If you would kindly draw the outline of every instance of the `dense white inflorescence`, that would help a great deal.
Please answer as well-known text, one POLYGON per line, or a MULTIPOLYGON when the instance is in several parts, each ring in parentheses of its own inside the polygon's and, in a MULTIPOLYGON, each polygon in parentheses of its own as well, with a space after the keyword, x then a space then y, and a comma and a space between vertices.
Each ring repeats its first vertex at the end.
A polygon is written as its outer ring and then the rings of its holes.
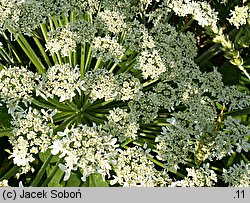
POLYGON ((241 26, 247 24, 247 20, 249 20, 250 18, 250 6, 245 6, 239 7, 241 6, 237 6, 233 9, 235 10, 231 10, 230 17, 229 19, 228 17, 228 21, 238 29, 241 26))
POLYGON ((161 172, 156 170, 153 163, 147 159, 147 151, 145 151, 141 148, 137 147, 133 147, 123 151, 119 150, 119 156, 117 161, 117 165, 114 168, 115 173, 116 173, 111 181, 111 185, 118 183, 124 187, 147 187, 166 186, 169 181, 168 174, 163 171, 161 172))
POLYGON ((250 165, 249 163, 247 164, 242 161, 238 164, 235 164, 227 169, 223 169, 223 173, 222 176, 223 180, 227 183, 229 183, 229 186, 234 187, 249 187, 250 185, 250 165))
POLYGON ((112 136, 104 131, 101 126, 96 126, 90 127, 85 125, 81 125, 76 128, 67 128, 62 132, 57 132, 58 139, 54 141, 50 147, 51 151, 53 155, 60 153, 59 157, 63 158, 63 163, 59 167, 65 172, 64 181, 68 180, 70 176, 70 172, 78 169, 79 168, 82 174, 82 180, 86 182, 86 179, 90 174, 99 173, 103 175, 103 180, 106 175, 110 176, 110 171, 112 168, 112 164, 116 164, 116 160, 115 158, 117 154, 116 147, 117 147, 116 143, 117 139, 112 136))
POLYGON ((186 177, 183 180, 175 182, 172 183, 171 186, 188 187, 211 187, 215 185, 218 179, 216 174, 213 170, 209 169, 209 164, 203 164, 203 166, 197 169, 193 168, 188 168, 186 169, 188 173, 186 177))
POLYGON ((4 68, 4 69, 0 71, 0 78, 1 82, 0 85, 0 89, 1 93, 0 98, 4 103, 6 103, 9 110, 9 113, 13 115, 16 110, 20 110, 19 102, 23 102, 27 107, 29 102, 31 102, 34 90, 36 87, 39 79, 38 75, 30 71, 23 67, 10 67, 8 68, 4 68))
POLYGON ((40 111, 36 109, 32 109, 31 107, 24 112, 18 112, 15 116, 15 120, 12 121, 12 125, 14 126, 13 132, 13 136, 10 138, 10 142, 13 146, 13 151, 9 158, 13 158, 13 162, 18 166, 22 167, 22 173, 26 173, 31 170, 34 171, 30 164, 35 161, 35 156, 40 152, 45 152, 51 144, 54 138, 53 132, 53 128, 51 122, 53 114, 49 114, 43 110, 40 111))
POLYGON ((44 99, 50 98, 54 98, 54 95, 58 97, 60 102, 62 102, 66 100, 71 100, 75 96, 77 91, 79 92, 80 90, 79 88, 80 84, 79 80, 80 76, 79 70, 77 67, 73 68, 68 64, 64 64, 62 65, 57 65, 50 67, 44 75, 38 86, 36 90, 36 95, 41 95, 44 99))
MULTIPOLYGON (((207 1, 175 0, 138 0, 102 0, 57 0, 53 1, 43 0, 1 0, 0 5, 0 30, 8 29, 12 36, 25 47, 30 43, 32 48, 38 46, 40 53, 34 53, 28 48, 25 53, 35 57, 27 68, 15 66, 3 67, 0 71, 0 100, 1 112, 5 110, 12 115, 10 142, 12 146, 11 158, 14 164, 22 169, 17 175, 35 171, 34 162, 39 159, 40 153, 50 153, 60 159, 58 166, 64 173, 64 181, 70 180, 72 173, 81 174, 81 180, 88 183, 90 175, 98 173, 112 185, 118 185, 126 187, 144 187, 167 186, 197 187, 214 186, 220 181, 211 166, 213 161, 226 159, 235 153, 250 152, 249 127, 230 114, 249 106, 250 97, 248 92, 239 91, 237 86, 224 85, 222 76, 216 68, 208 72, 202 72, 195 62, 198 52, 196 36, 179 25, 175 27, 168 21, 173 14, 183 17, 191 23, 193 19, 214 36, 213 42, 222 44, 222 49, 230 50, 237 55, 241 53, 234 49, 234 45, 217 25, 219 20, 218 14, 207 1), (35 73, 36 61, 46 64, 44 72, 40 75, 35 73), (178 174, 179 168, 183 174, 185 165, 191 158, 194 167, 186 168, 187 175, 178 174), (25 42, 26 36, 31 42, 25 42)), ((242 162, 223 170, 222 177, 223 181, 231 186, 249 186, 249 164, 242 162)), ((249 6, 237 6, 231 12, 228 21, 238 29, 247 23, 249 12, 249 6)), ((0 186, 8 186, 7 181, 1 181, 0 186)), ((4 41, 0 45, 0 51, 6 45, 4 41)), ((230 4, 224 0, 221 4, 230 4)))

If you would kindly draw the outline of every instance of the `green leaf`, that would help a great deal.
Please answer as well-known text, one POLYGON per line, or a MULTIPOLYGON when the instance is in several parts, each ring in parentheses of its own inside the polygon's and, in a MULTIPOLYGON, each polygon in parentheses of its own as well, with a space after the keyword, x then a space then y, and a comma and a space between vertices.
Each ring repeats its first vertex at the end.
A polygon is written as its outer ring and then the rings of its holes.
POLYGON ((57 170, 53 177, 48 184, 48 187, 59 187, 63 186, 60 182, 64 175, 64 171, 63 171, 59 169, 60 170, 57 170))
POLYGON ((223 76, 222 81, 223 79, 224 84, 229 85, 235 85, 239 84, 240 77, 241 75, 241 71, 238 69, 228 61, 226 62, 225 62, 219 70, 219 71, 222 75, 223 76))
POLYGON ((45 172, 47 167, 48 167, 50 162, 53 157, 53 156, 54 155, 50 154, 45 161, 36 175, 34 180, 32 181, 31 186, 33 187, 37 187, 39 183, 42 179, 42 177, 44 173, 45 172))
POLYGON ((107 187, 109 186, 107 182, 103 180, 102 175, 100 174, 94 173, 96 174, 91 174, 89 177, 89 187, 107 187))
POLYGON ((62 121, 68 118, 69 117, 73 116, 75 113, 73 112, 61 112, 57 113, 53 118, 53 121, 56 122, 62 121))
POLYGON ((0 129, 0 137, 7 136, 8 137, 12 135, 12 130, 14 129, 10 128, 7 128, 9 129, 0 129))
POLYGON ((66 183, 66 187, 79 187, 80 186, 82 182, 79 176, 75 173, 71 172, 70 177, 66 183))
POLYGON ((14 165, 4 176, 0 178, 0 182, 1 181, 5 179, 8 179, 15 175, 19 170, 19 167, 16 165, 14 165))
POLYGON ((243 115, 250 114, 250 107, 248 107, 238 110, 236 110, 228 112, 227 112, 223 115, 228 116, 239 116, 243 115))
POLYGON ((11 126, 10 121, 11 121, 11 117, 7 112, 7 108, 3 107, 0 107, 0 127, 7 128, 9 128, 11 126))
POLYGON ((233 165, 234 162, 237 154, 235 151, 230 158, 228 160, 225 166, 227 168, 228 168, 233 165))
MULTIPOLYGON (((44 163, 46 159, 50 156, 51 152, 52 151, 48 150, 45 152, 40 152, 39 155, 40 160, 44 163)), ((59 159, 59 153, 58 155, 54 155, 52 159, 51 158, 50 163, 56 163, 59 159)))

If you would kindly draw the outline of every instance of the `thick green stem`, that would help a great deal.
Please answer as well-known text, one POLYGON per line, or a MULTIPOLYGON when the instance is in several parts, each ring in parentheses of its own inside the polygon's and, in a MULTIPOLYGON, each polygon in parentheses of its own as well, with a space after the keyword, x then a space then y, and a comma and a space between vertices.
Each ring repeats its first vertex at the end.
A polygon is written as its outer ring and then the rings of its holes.
POLYGON ((58 166, 60 162, 62 159, 59 159, 56 164, 53 168, 47 179, 45 180, 41 186, 44 187, 48 186, 49 183, 52 179, 56 173, 59 168, 58 166))
MULTIPOLYGON (((46 43, 48 41, 48 37, 46 25, 45 24, 41 24, 40 26, 41 28, 42 34, 43 32, 43 36, 44 38, 46 43)), ((54 63, 57 64, 58 64, 58 62, 57 58, 55 54, 50 52, 54 63)), ((52 27, 51 29, 53 29, 52 27)))
POLYGON ((134 141, 134 139, 130 139, 128 140, 127 140, 121 144, 121 147, 124 148, 130 143, 133 141, 134 141))
POLYGON ((192 19, 188 21, 188 23, 183 26, 179 31, 179 32, 183 32, 190 27, 194 20, 193 17, 192 19))
POLYGON ((19 171, 19 167, 16 165, 14 165, 4 176, 0 178, 0 182, 1 181, 5 179, 7 179, 7 180, 13 176, 19 171))
POLYGON ((101 58, 98 58, 98 59, 94 68, 94 70, 97 70, 100 66, 102 61, 101 58))
POLYGON ((39 40, 35 37, 33 37, 33 38, 39 49, 42 54, 42 55, 44 58, 48 66, 51 67, 52 65, 46 53, 45 52, 44 48, 41 44, 39 40))
POLYGON ((87 58, 85 64, 85 71, 86 73, 89 69, 91 62, 92 56, 91 58, 92 49, 92 45, 90 44, 87 55, 87 58))
POLYGON ((43 175, 46 169, 50 162, 53 157, 53 156, 54 155, 50 154, 45 161, 38 173, 35 178, 31 184, 32 187, 37 187, 42 178, 43 175))
POLYGON ((13 52, 16 58, 21 65, 22 61, 20 54, 16 49, 15 47, 11 42, 4 32, 1 33, 4 38, 8 44, 11 48, 11 49, 13 52))
POLYGON ((104 120, 93 116, 88 113, 85 112, 84 114, 84 118, 85 116, 88 120, 97 124, 103 123, 104 121, 104 120))
POLYGON ((66 105, 60 102, 50 98, 48 98, 48 102, 60 109, 68 111, 75 111, 75 109, 73 109, 66 105))
POLYGON ((106 101, 96 104, 93 104, 89 105, 87 109, 89 110, 87 111, 94 109, 105 106, 113 102, 114 101, 116 100, 114 99, 106 101))
POLYGON ((146 82, 142 84, 143 89, 144 88, 154 83, 160 79, 151 79, 153 80, 146 81, 146 82))
POLYGON ((85 69, 85 47, 86 45, 84 41, 84 44, 81 45, 81 49, 80 62, 80 79, 82 80, 84 75, 85 69))
POLYGON ((46 69, 45 68, 38 57, 37 56, 34 51, 29 44, 22 34, 18 34, 18 38, 17 36, 16 39, 18 43, 23 50, 29 58, 31 61, 35 66, 39 74, 41 74, 45 73, 46 69))

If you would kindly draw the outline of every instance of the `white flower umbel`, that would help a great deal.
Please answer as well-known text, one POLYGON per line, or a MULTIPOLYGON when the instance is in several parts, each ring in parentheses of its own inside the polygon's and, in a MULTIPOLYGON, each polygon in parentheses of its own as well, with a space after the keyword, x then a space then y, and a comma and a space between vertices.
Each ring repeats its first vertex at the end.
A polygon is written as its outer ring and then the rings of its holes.
POLYGON ((104 36, 106 37, 99 37, 101 36, 95 37, 95 38, 93 42, 93 56, 100 58, 104 61, 110 60, 114 60, 116 63, 120 62, 121 58, 123 55, 125 51, 125 50, 122 45, 121 45, 116 41, 119 41, 115 38, 112 38, 108 35, 104 36))
POLYGON ((162 73, 166 71, 166 68, 164 63, 157 50, 153 49, 151 50, 146 50, 142 52, 141 53, 138 60, 138 67, 142 72, 143 77, 146 79, 150 77, 151 78, 156 78, 162 73))
POLYGON ((238 29, 239 29, 239 27, 246 24, 247 23, 247 19, 250 19, 250 6, 235 6, 234 10, 231 10, 230 15, 232 17, 228 18, 228 21, 238 29))
POLYGON ((27 112, 20 113, 16 114, 16 118, 11 122, 14 127, 13 132, 13 136, 9 140, 13 147, 13 152, 9 158, 13 158, 13 162, 18 166, 20 166, 24 169, 22 170, 27 172, 32 169, 29 164, 35 160, 33 156, 41 152, 45 152, 51 144, 53 140, 53 128, 49 125, 52 118, 48 116, 41 113, 36 109, 33 109, 30 107, 27 112))
POLYGON ((247 164, 242 161, 241 162, 240 164, 235 164, 228 169, 223 169, 223 172, 222 177, 225 182, 229 184, 230 187, 250 187, 250 165, 249 163, 247 164))
POLYGON ((40 95, 44 98, 54 98, 54 95, 55 96, 59 97, 59 101, 62 102, 66 100, 72 100, 72 98, 76 95, 76 91, 80 92, 79 88, 80 82, 79 83, 80 73, 78 67, 72 68, 69 64, 65 64, 61 65, 57 64, 49 68, 45 74, 44 73, 42 81, 39 84, 36 90, 37 97, 39 95, 40 95))
POLYGON ((110 115, 106 118, 108 119, 107 125, 113 135, 113 136, 118 137, 119 141, 121 142, 127 139, 135 139, 137 136, 137 132, 139 129, 139 124, 137 123, 139 119, 138 119, 137 115, 136 115, 132 113, 128 113, 126 110, 118 108, 116 108, 114 109, 109 111, 110 115))
POLYGON ((55 31, 52 31, 48 33, 49 38, 45 46, 46 46, 47 50, 48 50, 52 53, 56 53, 60 52, 62 55, 63 56, 69 56, 70 51, 71 52, 75 52, 76 50, 76 45, 77 35, 70 30, 68 25, 65 27, 59 28, 55 31))
POLYGON ((218 13, 214 11, 210 5, 206 2, 186 0, 177 0, 173 1, 169 1, 168 7, 169 6, 177 15, 181 16, 192 15, 195 20, 203 27, 208 26, 212 26, 216 25, 218 18, 218 13))
POLYGON ((107 9, 105 9, 105 10, 99 13, 99 18, 100 16, 101 21, 108 30, 109 31, 115 34, 117 34, 121 32, 126 28, 126 24, 124 20, 125 18, 124 16, 116 11, 111 11, 107 9))
POLYGON ((33 92, 37 85, 38 76, 24 67, 8 67, 10 68, 5 68, 0 71, 0 98, 3 102, 7 103, 7 107, 9 108, 9 113, 12 112, 12 115, 15 110, 18 110, 18 106, 19 102, 23 102, 26 106, 31 102, 33 92))
POLYGON ((141 92, 142 86, 139 79, 132 76, 131 74, 127 73, 123 73, 115 76, 118 83, 119 84, 120 84, 118 88, 118 96, 119 100, 125 101, 137 99, 139 96, 141 92))
POLYGON ((81 125, 76 128, 67 129, 63 132, 58 132, 58 139, 54 141, 51 147, 53 156, 59 153, 63 160, 63 164, 60 165, 60 168, 65 171, 65 175, 64 180, 66 181, 70 176, 70 172, 75 170, 80 169, 82 176, 82 180, 85 181, 88 176, 94 173, 100 173, 104 176, 109 175, 109 171, 111 170, 111 165, 115 163, 116 151, 116 139, 112 136, 101 129, 101 126, 96 126, 90 127, 86 125, 81 125))
POLYGON ((118 184, 122 185, 124 187, 147 187, 166 186, 169 180, 168 175, 163 171, 157 171, 155 168, 154 163, 147 159, 147 154, 148 152, 139 147, 133 147, 123 151, 119 149, 119 154, 116 167, 114 166, 115 175, 113 175, 113 178, 110 183, 111 185, 118 184))
POLYGON ((14 25, 19 21, 20 15, 21 10, 18 4, 18 0, 1 0, 0 7, 0 24, 2 23, 6 23, 10 25, 14 25))
POLYGON ((173 182, 171 186, 190 187, 210 187, 214 186, 217 181, 217 175, 213 170, 209 169, 209 164, 203 164, 203 166, 197 169, 193 168, 189 168, 185 169, 188 171, 187 177, 186 177, 182 180, 181 181, 173 182))
POLYGON ((86 94, 90 94, 90 102, 92 102, 98 99, 104 98, 106 102, 108 100, 117 98, 118 94, 118 89, 119 85, 114 75, 106 70, 107 69, 98 69, 96 70, 87 72, 84 78, 81 82, 81 88, 85 93, 86 94))

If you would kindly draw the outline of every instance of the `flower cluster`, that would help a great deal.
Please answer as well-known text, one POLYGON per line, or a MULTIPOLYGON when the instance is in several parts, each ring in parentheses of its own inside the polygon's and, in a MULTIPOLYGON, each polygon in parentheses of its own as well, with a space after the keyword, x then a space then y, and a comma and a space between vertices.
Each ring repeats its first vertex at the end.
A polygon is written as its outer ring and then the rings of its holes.
POLYGON ((136 147, 133 148, 129 148, 126 150, 119 150, 119 156, 117 162, 117 164, 114 169, 115 173, 111 181, 111 185, 118 183, 124 187, 145 187, 166 186, 169 181, 169 177, 165 171, 157 171, 154 166, 152 162, 148 160, 147 156, 150 156, 146 150, 145 152, 142 148, 136 147))
POLYGON ((0 187, 9 187, 8 182, 8 180, 2 180, 4 181, 0 181, 0 187))
POLYGON ((76 91, 80 91, 79 87, 80 85, 79 79, 80 77, 79 69, 77 67, 73 68, 68 64, 60 65, 59 64, 51 67, 50 67, 44 75, 36 90, 36 94, 41 96, 46 99, 49 98, 54 98, 54 95, 58 97, 60 102, 62 102, 66 100, 72 100, 72 98, 76 95, 76 91))
POLYGON ((137 133, 138 129, 139 131, 138 117, 132 113, 127 113, 127 111, 119 108, 117 108, 113 110, 108 111, 110 112, 109 116, 107 117, 108 121, 107 125, 110 130, 111 134, 112 134, 115 136, 117 136, 120 142, 124 141, 128 139, 134 139, 138 136, 137 133))
POLYGON ((193 168, 188 168, 186 169, 188 173, 186 177, 182 180, 181 181, 173 182, 171 186, 190 187, 210 187, 214 186, 217 181, 217 175, 213 170, 209 169, 209 164, 203 164, 203 166, 197 169, 193 168))
POLYGON ((200 26, 201 25, 203 27, 208 26, 215 25, 218 19, 218 13, 214 11, 208 3, 203 1, 201 2, 202 1, 195 2, 197 1, 183 0, 177 0, 173 1, 170 1, 169 6, 176 14, 180 16, 184 16, 188 15, 188 14, 193 16, 195 20, 197 20, 200 26))
POLYGON ((4 22, 5 22, 11 25, 12 24, 16 24, 19 20, 19 16, 21 11, 18 5, 17 6, 18 0, 2 0, 0 3, 0 27, 2 27, 4 22))
MULTIPOLYGON (((237 85, 228 85, 227 76, 222 69, 228 64, 221 60, 220 51, 224 51, 226 57, 248 76, 247 69, 249 61, 239 56, 248 57, 246 30, 236 29, 229 35, 224 34, 223 28, 217 27, 221 22, 218 17, 229 13, 229 22, 239 28, 247 23, 249 10, 244 1, 230 13, 236 3, 225 1, 215 2, 187 0, 101 0, 1 0, 0 5, 0 26, 2 31, 0 35, 0 129, 0 134, 7 135, 12 146, 10 158, 21 169, 18 173, 27 186, 31 181, 27 176, 39 169, 37 177, 31 185, 49 185, 53 182, 68 185, 82 181, 84 185, 91 184, 92 180, 101 176, 105 184, 128 187, 133 186, 145 187, 164 186, 198 187, 223 185, 238 186, 249 186, 249 162, 234 165, 241 161, 236 159, 230 164, 232 154, 240 154, 239 159, 247 161, 248 157, 244 155, 250 151, 248 117, 250 98, 246 78, 240 76, 234 84, 240 84, 241 91, 237 85), (217 179, 217 175, 211 166, 219 167, 218 171, 224 167, 218 164, 220 159, 228 163, 223 171, 222 179, 217 179), (212 8, 213 4, 226 10, 220 15, 212 8), (51 153, 55 158, 44 162, 43 156, 51 153), (11 118, 8 114, 12 114, 12 120, 3 120, 4 116, 11 118), (213 42, 222 45, 209 48, 213 42), (64 180, 58 177, 64 173, 64 180), (228 4, 227 8, 219 3, 228 4), (48 178, 42 183, 44 177, 48 178)), ((224 16, 225 32, 232 28, 226 21, 228 16, 224 16)))
POLYGON ((140 70, 142 70, 143 77, 146 79, 150 77, 151 78, 156 78, 162 73, 166 71, 166 68, 157 50, 153 50, 151 51, 143 51, 140 55, 138 61, 139 64, 138 65, 140 70))
POLYGON ((82 174, 82 181, 86 181, 86 178, 91 174, 95 173, 99 173, 103 175, 103 178, 110 173, 112 163, 113 164, 117 164, 115 158, 117 154, 116 149, 117 145, 116 144, 117 139, 112 136, 104 131, 101 126, 94 125, 90 127, 86 125, 81 125, 76 128, 67 128, 62 132, 57 132, 58 139, 54 141, 50 147, 52 151, 50 152, 54 155, 59 153, 61 158, 63 158, 65 164, 61 164, 60 167, 65 173, 64 181, 68 180, 70 176, 70 172, 78 169, 79 168, 82 174))
POLYGON ((141 92, 142 86, 139 79, 128 73, 121 73, 123 74, 115 75, 116 80, 119 85, 118 90, 118 100, 125 101, 131 100, 135 100, 140 96, 141 92))
POLYGON ((112 33, 117 34, 123 31, 126 27, 126 23, 124 21, 125 17, 121 14, 115 11, 105 10, 101 12, 100 11, 99 16, 100 20, 104 25, 105 28, 112 33))
POLYGON ((248 19, 249 19, 250 13, 250 7, 248 6, 241 6, 243 7, 236 6, 232 12, 232 9, 230 15, 231 17, 227 20, 238 29, 241 26, 246 24, 248 19))
POLYGON ((235 164, 231 167, 228 169, 223 169, 223 173, 222 176, 223 180, 227 183, 229 183, 229 186, 234 187, 249 187, 250 185, 250 165, 249 163, 247 164, 242 161, 241 162, 240 164, 235 164))
POLYGON ((76 41, 77 35, 72 32, 69 28, 69 26, 66 27, 58 29, 49 33, 48 34, 48 40, 45 46, 46 46, 47 50, 49 50, 52 54, 60 52, 62 55, 63 56, 69 56, 70 51, 71 52, 75 52, 76 46, 76 41))
POLYGON ((85 93, 87 95, 89 94, 92 101, 96 101, 95 100, 104 98, 106 101, 111 99, 115 99, 117 97, 118 93, 117 89, 118 87, 117 81, 116 81, 114 76, 113 73, 108 72, 106 69, 98 69, 95 71, 90 71, 86 73, 84 78, 82 82, 81 83, 81 88, 85 93))
POLYGON ((1 82, 0 85, 0 89, 1 93, 0 98, 3 102, 7 104, 10 113, 13 114, 16 109, 20 109, 18 107, 19 102, 23 102, 27 107, 28 103, 32 100, 32 95, 34 90, 37 85, 37 82, 39 78, 37 75, 23 67, 8 67, 10 68, 5 68, 0 71, 0 78, 1 82))
POLYGON ((53 128, 51 124, 52 120, 52 116, 54 115, 54 111, 49 114, 45 110, 41 110, 41 114, 37 109, 33 109, 30 107, 27 112, 22 112, 16 113, 15 118, 16 119, 11 122, 14 127, 13 131, 13 135, 9 140, 13 147, 13 152, 9 158, 13 158, 13 162, 18 166, 22 166, 22 173, 26 173, 31 170, 35 170, 29 165, 35 160, 35 156, 40 152, 45 152, 51 144, 54 138, 53 133, 53 128))
POLYGON ((179 168, 179 164, 184 162, 184 160, 188 157, 188 153, 193 150, 193 148, 190 134, 184 129, 180 126, 177 124, 175 119, 171 119, 170 121, 173 126, 165 127, 162 128, 162 133, 155 138, 157 153, 157 158, 160 160, 166 161, 166 163, 167 167, 171 169, 175 169, 179 168))
POLYGON ((112 38, 108 35, 104 36, 106 37, 99 37, 101 36, 95 37, 95 39, 93 41, 93 56, 100 58, 104 61, 110 60, 114 60, 116 63, 120 62, 121 58, 123 55, 125 51, 125 49, 118 43, 116 38, 112 38))
POLYGON ((81 86, 79 87, 86 93, 84 94, 89 94, 90 97, 92 101, 97 101, 95 100, 104 98, 106 100, 105 101, 113 99, 118 100, 124 101, 133 100, 137 99, 139 97, 141 90, 141 85, 140 80, 132 76, 132 75, 128 73, 124 73, 117 75, 113 75, 115 74, 111 73, 105 69, 96 69, 98 70, 89 71, 86 73, 84 78, 81 82, 81 86))

